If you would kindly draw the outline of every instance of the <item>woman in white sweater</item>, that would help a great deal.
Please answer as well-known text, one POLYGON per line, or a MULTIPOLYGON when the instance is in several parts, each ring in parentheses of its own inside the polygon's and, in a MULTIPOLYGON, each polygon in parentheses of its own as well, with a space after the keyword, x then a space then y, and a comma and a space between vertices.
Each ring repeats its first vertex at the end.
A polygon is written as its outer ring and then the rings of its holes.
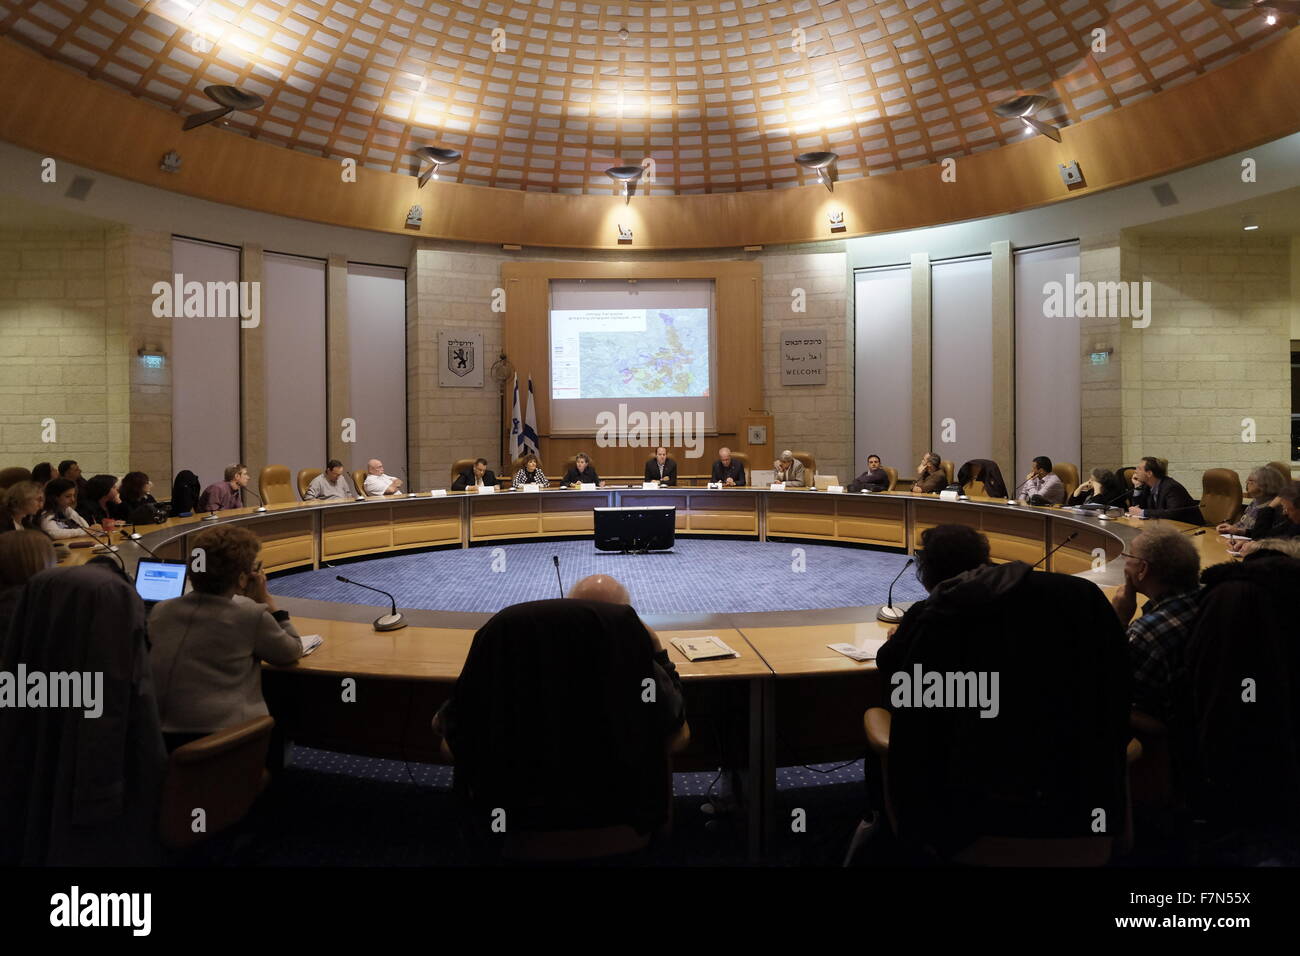
MULTIPOLYGON (((76 512, 77 488, 73 481, 61 478, 50 481, 45 487, 45 505, 40 517, 40 529, 55 540, 82 536, 86 534, 87 522, 76 512)), ((98 526, 92 526, 98 531, 98 526)))

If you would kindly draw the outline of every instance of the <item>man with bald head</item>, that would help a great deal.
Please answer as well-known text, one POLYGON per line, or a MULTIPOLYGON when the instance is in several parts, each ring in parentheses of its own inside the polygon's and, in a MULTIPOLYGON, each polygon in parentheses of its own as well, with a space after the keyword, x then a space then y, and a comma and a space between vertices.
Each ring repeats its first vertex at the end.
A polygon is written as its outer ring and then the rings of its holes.
MULTIPOLYGON (((673 716, 674 725, 683 721, 676 720, 676 716, 684 713, 680 679, 674 666, 656 632, 642 622, 651 639, 654 651, 655 677, 658 688, 658 697, 666 702, 667 709, 673 716)), ((630 595, 625 586, 614 577, 602 574, 595 574, 584 578, 573 584, 566 596, 570 599, 631 606, 630 595)))
POLYGON ((719 482, 726 486, 745 486, 745 473, 743 465, 738 461, 732 459, 730 448, 722 447, 718 453, 718 460, 713 463, 711 479, 715 483, 719 482))
POLYGON ((383 496, 401 494, 402 480, 386 474, 381 459, 370 459, 368 463, 367 476, 364 482, 364 493, 368 496, 383 496))

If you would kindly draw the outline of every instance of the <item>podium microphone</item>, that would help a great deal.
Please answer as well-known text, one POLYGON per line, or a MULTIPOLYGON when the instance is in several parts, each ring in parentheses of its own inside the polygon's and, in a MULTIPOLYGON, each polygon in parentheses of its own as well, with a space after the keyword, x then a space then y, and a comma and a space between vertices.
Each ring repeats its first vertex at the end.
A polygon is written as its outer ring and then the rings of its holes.
POLYGON ((877 613, 877 620, 887 623, 896 623, 900 622, 905 612, 893 606, 892 601, 892 589, 907 568, 916 562, 914 558, 910 556, 891 583, 888 593, 887 604, 879 609, 877 613))
POLYGON ((253 493, 258 498, 260 505, 255 511, 254 513, 263 513, 267 511, 266 505, 261 495, 250 487, 246 486, 243 490, 253 493))
POLYGON ((560 573, 560 563, 558 555, 553 555, 553 562, 556 570, 557 578, 557 583, 559 587, 560 597, 562 598, 565 596, 560 573))
POLYGON ((407 624, 402 614, 397 611, 394 597, 389 593, 380 589, 350 579, 340 575, 336 575, 336 580, 383 594, 390 599, 390 613, 379 617, 373 622, 373 626, 376 631, 390 631, 405 628, 407 624))
POLYGON ((1046 553, 1032 568, 1036 568, 1063 547, 1079 535, 1078 531, 1071 533, 1059 544, 1046 553))

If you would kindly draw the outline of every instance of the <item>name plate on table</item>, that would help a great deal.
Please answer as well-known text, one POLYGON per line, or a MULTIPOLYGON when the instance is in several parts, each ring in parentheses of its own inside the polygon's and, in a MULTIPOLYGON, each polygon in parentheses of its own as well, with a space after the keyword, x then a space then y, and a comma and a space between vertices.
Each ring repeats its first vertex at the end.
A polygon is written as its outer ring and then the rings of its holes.
POLYGON ((836 493, 840 494, 845 493, 845 488, 841 485, 831 485, 826 488, 827 493, 836 493))
POLYGON ((709 482, 706 487, 711 490, 721 490, 724 486, 722 482, 709 482))
POLYGON ((646 481, 641 484, 641 488, 644 490, 657 490, 660 484, 656 481, 646 481))
POLYGON ((940 492, 939 496, 940 500, 949 501, 957 501, 961 498, 958 491, 945 490, 940 492))
POLYGON ((496 493, 498 489, 495 484, 489 485, 488 483, 481 486, 470 486, 476 488, 478 494, 491 494, 496 493))
POLYGON ((769 490, 776 491, 785 491, 785 484, 781 482, 772 482, 769 487, 769 490))
POLYGON ((430 491, 430 497, 444 497, 448 494, 446 489, 434 489, 430 491))
POLYGON ((593 482, 591 483, 584 483, 579 483, 579 490, 584 491, 592 491, 597 489, 597 484, 593 482))
POLYGON ((530 483, 516 488, 516 491, 528 493, 536 493, 540 492, 540 486, 534 483, 530 483))

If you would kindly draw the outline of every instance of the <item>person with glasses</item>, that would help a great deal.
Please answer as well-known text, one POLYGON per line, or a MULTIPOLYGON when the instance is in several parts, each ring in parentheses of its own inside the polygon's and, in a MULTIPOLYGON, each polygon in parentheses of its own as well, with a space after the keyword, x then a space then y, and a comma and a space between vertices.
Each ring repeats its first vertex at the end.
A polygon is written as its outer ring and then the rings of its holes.
POLYGON ((210 733, 268 714, 261 687, 261 662, 287 666, 302 657, 303 644, 286 611, 277 609, 259 559, 260 542, 252 532, 233 524, 207 528, 190 539, 192 592, 158 604, 149 616, 150 655, 164 737, 169 751, 210 733))

